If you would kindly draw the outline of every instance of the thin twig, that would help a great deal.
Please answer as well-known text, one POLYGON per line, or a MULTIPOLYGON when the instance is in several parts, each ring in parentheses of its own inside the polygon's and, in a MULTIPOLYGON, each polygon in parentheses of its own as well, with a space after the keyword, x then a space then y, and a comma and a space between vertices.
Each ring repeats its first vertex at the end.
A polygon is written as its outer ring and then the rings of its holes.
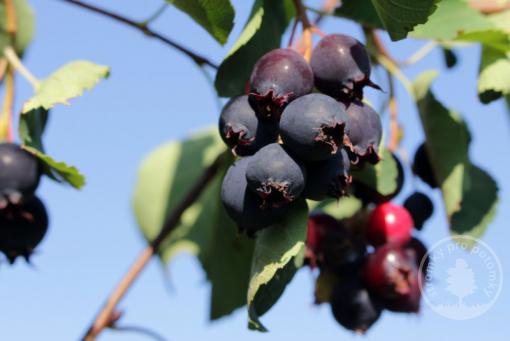
POLYGON ((146 336, 156 341, 166 341, 167 339, 158 333, 154 331, 144 327, 132 325, 126 325, 118 326, 116 325, 110 328, 116 331, 127 332, 131 332, 141 334, 146 336))
POLYGON ((35 90, 39 86, 40 82, 28 69, 21 61, 16 52, 12 46, 6 46, 4 49, 4 55, 11 66, 23 76, 33 87, 35 90))
POLYGON ((400 65, 405 66, 412 65, 418 62, 428 55, 438 44, 436 41, 429 41, 421 47, 408 58, 405 60, 399 63, 400 65))
POLYGON ((193 52, 187 48, 167 37, 149 28, 146 24, 137 22, 121 15, 99 7, 76 0, 59 0, 66 3, 75 5, 105 16, 139 30, 149 37, 157 39, 181 52, 193 60, 197 65, 207 65, 217 70, 218 66, 205 57, 193 52))
POLYGON ((294 0, 294 4, 297 12, 295 17, 301 22, 303 29, 301 44, 304 48, 303 55, 306 61, 310 61, 311 57, 312 47, 313 43, 312 38, 312 25, 307 15, 306 10, 301 0, 294 0))
POLYGON ((393 77, 388 70, 387 72, 388 73, 389 87, 389 101, 388 105, 389 107, 390 129, 390 134, 388 144, 388 150, 394 153, 397 149, 400 141, 400 126, 398 122, 398 112, 397 103, 394 84, 393 77))
POLYGON ((2 113, 0 116, 0 136, 5 136, 8 142, 12 142, 14 139, 13 122, 15 86, 14 85, 14 73, 12 67, 8 66, 6 73, 6 88, 4 96, 4 100, 2 109, 2 113))
POLYGON ((168 7, 168 3, 166 2, 164 2, 150 17, 142 22, 144 26, 145 25, 146 26, 151 23, 158 19, 164 12, 167 8, 168 7))
POLYGON ((371 37, 375 47, 378 53, 379 54, 383 56, 394 64, 397 65, 400 63, 394 59, 389 53, 381 39, 376 30, 372 29, 368 29, 368 33, 369 33, 371 37))
POLYGON ((116 307, 149 262, 152 256, 156 254, 161 244, 169 235, 178 224, 182 215, 186 209, 196 201, 207 186, 217 173, 224 157, 224 154, 220 154, 216 159, 209 167, 205 169, 201 176, 196 182, 185 197, 166 219, 161 230, 158 235, 154 240, 139 256, 119 283, 112 292, 99 312, 81 340, 90 341, 95 340, 102 330, 108 326, 115 320, 114 316, 116 307))

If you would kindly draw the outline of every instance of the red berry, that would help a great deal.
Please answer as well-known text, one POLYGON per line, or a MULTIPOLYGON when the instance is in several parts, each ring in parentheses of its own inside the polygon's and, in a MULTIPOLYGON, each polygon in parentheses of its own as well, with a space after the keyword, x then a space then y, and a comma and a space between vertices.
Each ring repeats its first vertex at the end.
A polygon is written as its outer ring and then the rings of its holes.
POLYGON ((340 230, 341 226, 339 222, 333 217, 327 214, 319 213, 311 215, 308 220, 307 239, 306 243, 309 250, 310 250, 314 253, 318 253, 321 249, 321 244, 324 237, 328 231, 340 230))
POLYGON ((374 246, 379 246, 387 243, 398 244, 400 245, 405 243, 411 239, 411 232, 414 224, 411 216, 405 208, 388 202, 377 206, 371 213, 368 224, 366 234, 367 241, 374 246))
POLYGON ((363 269, 363 273, 366 286, 374 293, 378 295, 383 301, 386 308, 393 311, 406 312, 417 312, 419 309, 421 294, 419 286, 419 280, 418 269, 413 258, 408 255, 404 250, 394 245, 386 245, 377 249, 373 254, 369 255, 363 269))

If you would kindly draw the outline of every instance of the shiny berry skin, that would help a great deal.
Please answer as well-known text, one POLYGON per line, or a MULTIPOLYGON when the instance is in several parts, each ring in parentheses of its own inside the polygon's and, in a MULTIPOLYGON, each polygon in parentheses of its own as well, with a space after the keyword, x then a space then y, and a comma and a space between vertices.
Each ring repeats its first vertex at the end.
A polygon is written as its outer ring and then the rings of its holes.
POLYGON ((411 239, 411 232, 414 224, 411 216, 407 210, 403 207, 389 202, 379 205, 371 212, 367 226, 366 232, 366 236, 368 243, 374 246, 378 246, 389 243, 402 245, 411 239))
POLYGON ((414 222, 414 225, 417 230, 421 230, 423 228, 423 224, 432 216, 434 208, 431 200, 428 196, 423 193, 419 192, 415 192, 407 198, 404 203, 403 206, 408 210, 412 217, 414 222))
POLYGON ((251 155, 264 146, 277 140, 278 134, 278 127, 277 123, 267 122, 260 122, 248 101, 248 95, 233 97, 223 108, 219 120, 219 128, 220 134, 223 140, 231 149, 234 155, 242 156, 251 155))
POLYGON ((305 186, 306 178, 306 170, 303 164, 287 152, 283 146, 277 143, 272 143, 262 148, 251 158, 246 171, 246 177, 248 182, 248 186, 253 192, 258 194, 263 201, 263 206, 274 207, 278 207, 283 206, 296 200, 301 194, 305 186))
POLYGON ((311 251, 315 253, 319 253, 322 249, 322 242, 327 235, 335 231, 339 231, 343 228, 336 219, 330 215, 322 213, 316 213, 310 215, 308 219, 307 236, 306 245, 311 251))
POLYGON ((33 196, 25 200, 22 204, 10 205, 0 211, 0 250, 7 258, 12 265, 18 256, 22 256, 28 261, 35 247, 41 242, 45 235, 48 227, 48 216, 44 205, 38 197, 33 196))
POLYGON ((421 180, 428 184, 432 188, 438 188, 438 183, 435 177, 425 143, 422 143, 418 148, 415 154, 412 167, 414 174, 418 176, 421 180))
POLYGON ((297 156, 306 161, 316 161, 325 160, 331 158, 341 150, 344 144, 344 134, 348 129, 348 117, 342 105, 329 96, 314 93, 300 97, 288 105, 283 112, 280 123, 280 134, 284 144, 297 156))
POLYGON ((333 289, 330 302, 333 315, 339 324, 348 329, 360 333, 365 333, 378 319, 383 311, 381 302, 365 288, 361 282, 356 280, 352 280, 347 282, 338 282, 333 289))
POLYGON ((255 65, 250 78, 251 93, 250 94, 250 101, 261 119, 266 119, 278 121, 284 107, 293 100, 298 97, 302 96, 311 92, 313 88, 313 74, 311 68, 301 54, 289 48, 281 48, 270 51, 260 58, 255 65))
POLYGON ((346 194, 347 188, 351 182, 351 176, 349 175, 350 163, 349 159, 345 150, 342 150, 332 158, 324 161, 309 162, 306 164, 307 174, 307 178, 306 185, 303 192, 303 196, 308 199, 319 201, 329 197, 338 198, 346 194))
POLYGON ((364 45, 354 38, 343 34, 332 34, 321 39, 313 51, 310 63, 314 76, 314 81, 316 88, 323 93, 338 99, 344 100, 363 99, 363 88, 367 85, 379 89, 379 87, 370 81, 371 66, 368 53, 364 45))
POLYGON ((373 110, 370 106, 359 101, 353 101, 347 106, 346 111, 349 117, 349 131, 347 135, 349 139, 347 146, 354 164, 366 161, 375 165, 380 160, 379 151, 379 146, 382 136, 382 123, 379 114, 373 110))
POLYGON ((416 312, 419 310, 421 294, 418 281, 423 277, 419 275, 415 262, 404 250, 397 246, 393 245, 386 245, 376 249, 373 253, 368 256, 363 268, 363 277, 365 284, 370 291, 378 296, 384 302, 384 307, 393 311, 410 312, 416 312))
POLYGON ((257 231, 278 222, 284 218, 289 206, 283 206, 278 208, 268 207, 264 207, 262 199, 256 194, 249 190, 246 178, 246 172, 248 164, 252 157, 245 157, 233 163, 229 168, 223 180, 221 191, 221 199, 227 213, 230 217, 238 226, 241 231, 245 232, 250 236, 254 236, 257 231))
POLYGON ((41 173, 40 163, 36 157, 24 150, 18 145, 11 143, 0 143, 0 208, 6 206, 7 202, 16 203, 21 200, 21 196, 28 196, 32 195, 38 186, 41 173))

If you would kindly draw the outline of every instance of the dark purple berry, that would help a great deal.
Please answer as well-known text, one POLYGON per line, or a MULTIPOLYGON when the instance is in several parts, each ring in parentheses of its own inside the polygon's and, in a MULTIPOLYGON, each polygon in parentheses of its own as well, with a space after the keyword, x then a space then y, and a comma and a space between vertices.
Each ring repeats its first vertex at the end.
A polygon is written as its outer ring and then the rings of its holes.
POLYGON ((220 134, 223 140, 231 149, 234 154, 241 156, 251 155, 264 146, 277 140, 278 134, 278 127, 277 123, 269 122, 260 122, 256 116, 255 112, 249 104, 247 95, 243 95, 231 99, 224 107, 221 113, 219 121, 219 126, 220 134))
POLYGON ((342 105, 337 102, 332 98, 328 96, 320 94, 310 94, 301 97, 289 104, 284 111, 280 123, 280 131, 281 137, 285 145, 300 158, 307 161, 316 161, 329 159, 339 152, 342 148, 344 144, 344 132, 348 132, 348 117, 342 105))
POLYGON ((425 276, 428 270, 429 263, 429 259, 427 254, 428 250, 426 246, 416 237, 412 237, 410 241, 407 242, 404 246, 404 250, 407 254, 415 263, 417 268, 421 268, 425 276))
POLYGON ((360 269, 361 269, 366 257, 366 244, 361 240, 351 235, 341 223, 342 229, 334 231, 327 231, 331 232, 326 235, 321 244, 321 252, 318 258, 319 267, 329 269, 341 276, 350 276, 358 273, 360 269))
POLYGON ((352 280, 345 282, 340 281, 336 284, 331 295, 331 306, 332 312, 337 322, 347 329, 360 333, 366 332, 378 319, 382 312, 382 306, 380 302, 364 288, 361 282, 356 280, 352 280))
POLYGON ((376 249, 375 252, 369 255, 363 269, 365 285, 373 292, 378 295, 384 303, 384 307, 393 311, 410 312, 417 312, 419 309, 421 295, 418 282, 422 276, 419 276, 415 260, 403 249, 398 246, 388 244, 376 249))
POLYGON ((379 153, 378 151, 382 136, 382 123, 379 114, 373 110, 370 106, 359 101, 354 101, 348 105, 346 111, 349 117, 349 131, 347 135, 349 139, 347 146, 354 164, 366 161, 375 165, 380 159, 379 153))
POLYGON ((11 265, 19 255, 28 260, 34 249, 42 240, 47 230, 48 224, 48 216, 44 204, 36 197, 34 196, 17 205, 9 205, 0 211, 0 251, 4 253, 11 265))
POLYGON ((12 143, 0 143, 0 208, 4 207, 9 203, 19 203, 23 196, 28 196, 32 195, 38 186, 41 173, 41 168, 37 158, 17 145, 12 143))
POLYGON ((270 51, 259 59, 255 65, 250 78, 251 91, 250 96, 250 101, 256 110, 260 118, 264 119, 279 120, 281 114, 285 106, 295 98, 302 96, 311 92, 313 88, 313 74, 309 65, 303 57, 295 51, 289 48, 281 48, 270 51))
POLYGON ((235 162, 229 168, 224 178, 221 191, 221 198, 226 211, 233 221, 237 224, 241 231, 245 231, 250 236, 254 236, 256 231, 276 223, 283 219, 288 209, 288 205, 277 208, 271 207, 263 207, 263 201, 259 196, 248 189, 246 177, 246 172, 248 164, 253 157, 246 157, 235 162))
POLYGON ((303 196, 308 199, 320 201, 328 197, 338 198, 346 194, 346 191, 351 181, 351 176, 349 175, 350 161, 345 150, 342 150, 329 160, 310 162, 306 164, 307 174, 307 178, 306 185, 303 192, 303 196))
POLYGON ((423 224, 432 216, 433 212, 433 204, 431 200, 428 196, 423 193, 419 192, 415 192, 407 198, 404 203, 404 207, 408 210, 412 217, 414 222, 414 226, 417 230, 421 230, 423 228, 423 224))
POLYGON ((306 179, 306 171, 303 165, 286 151, 283 146, 277 143, 272 143, 262 148, 253 156, 248 164, 246 172, 246 176, 249 188, 260 196, 263 201, 263 206, 274 207, 283 206, 297 199, 301 194, 304 188, 306 179))
POLYGON ((425 143, 422 143, 418 148, 415 154, 412 168, 414 173, 423 181, 428 184, 432 188, 438 188, 438 183, 435 177, 425 143))
POLYGON ((315 81, 315 85, 320 91, 337 99, 348 100, 355 98, 361 100, 363 97, 363 87, 367 85, 379 89, 379 87, 373 83, 369 79, 371 71, 369 56, 364 45, 354 38, 343 34, 332 34, 325 37, 321 40, 313 50, 310 64, 313 71, 315 81))

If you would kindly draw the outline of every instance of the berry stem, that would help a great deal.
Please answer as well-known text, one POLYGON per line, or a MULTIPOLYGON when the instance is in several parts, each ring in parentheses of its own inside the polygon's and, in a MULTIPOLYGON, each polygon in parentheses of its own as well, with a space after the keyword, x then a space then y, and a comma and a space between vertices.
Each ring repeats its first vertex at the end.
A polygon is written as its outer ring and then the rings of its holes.
POLYGON ((143 25, 147 26, 148 25, 159 18, 164 12, 168 6, 168 4, 169 3, 165 2, 147 19, 142 22, 143 24, 143 25))
POLYGON ((6 46, 4 50, 4 55, 11 66, 17 71, 31 84, 34 89, 37 89, 40 83, 40 82, 30 71, 21 61, 16 52, 12 46, 6 46))
POLYGON ((140 23, 116 13, 77 0, 59 0, 74 5, 105 16, 139 30, 149 37, 156 39, 174 48, 189 57, 199 66, 207 65, 215 69, 219 68, 218 66, 205 57, 193 52, 187 48, 167 37, 149 28, 145 22, 140 23))
POLYGON ((101 309, 82 338, 83 341, 90 341, 95 340, 102 330, 111 325, 115 320, 115 314, 116 308, 119 303, 147 265, 151 259, 158 251, 161 244, 170 234, 178 224, 184 211, 198 199, 207 186, 215 177, 218 172, 226 154, 222 153, 213 162, 209 167, 205 169, 201 176, 183 199, 167 217, 160 232, 154 240, 140 254, 124 276, 108 297, 101 309))
POLYGON ((390 121, 390 133, 388 145, 388 150, 394 153, 398 148, 401 138, 401 130, 400 126, 398 122, 398 110, 397 103, 394 86, 393 76, 388 71, 389 91, 389 102, 388 102, 390 121))
POLYGON ((13 121, 14 93, 14 73, 11 67, 8 65, 6 72, 6 88, 5 92, 3 105, 2 110, 2 114, 0 118, 0 137, 5 136, 8 142, 14 142, 13 121))
POLYGON ((302 44, 304 48, 303 57, 309 62, 311 58, 312 48, 313 43, 312 38, 312 25, 309 20, 307 15, 306 10, 301 0, 294 0, 294 4, 296 9, 296 18, 301 22, 303 29, 302 40, 302 44))
POLYGON ((413 65, 421 60, 425 57, 438 45, 436 41, 429 41, 421 47, 407 59, 399 63, 400 65, 405 66, 413 65))

